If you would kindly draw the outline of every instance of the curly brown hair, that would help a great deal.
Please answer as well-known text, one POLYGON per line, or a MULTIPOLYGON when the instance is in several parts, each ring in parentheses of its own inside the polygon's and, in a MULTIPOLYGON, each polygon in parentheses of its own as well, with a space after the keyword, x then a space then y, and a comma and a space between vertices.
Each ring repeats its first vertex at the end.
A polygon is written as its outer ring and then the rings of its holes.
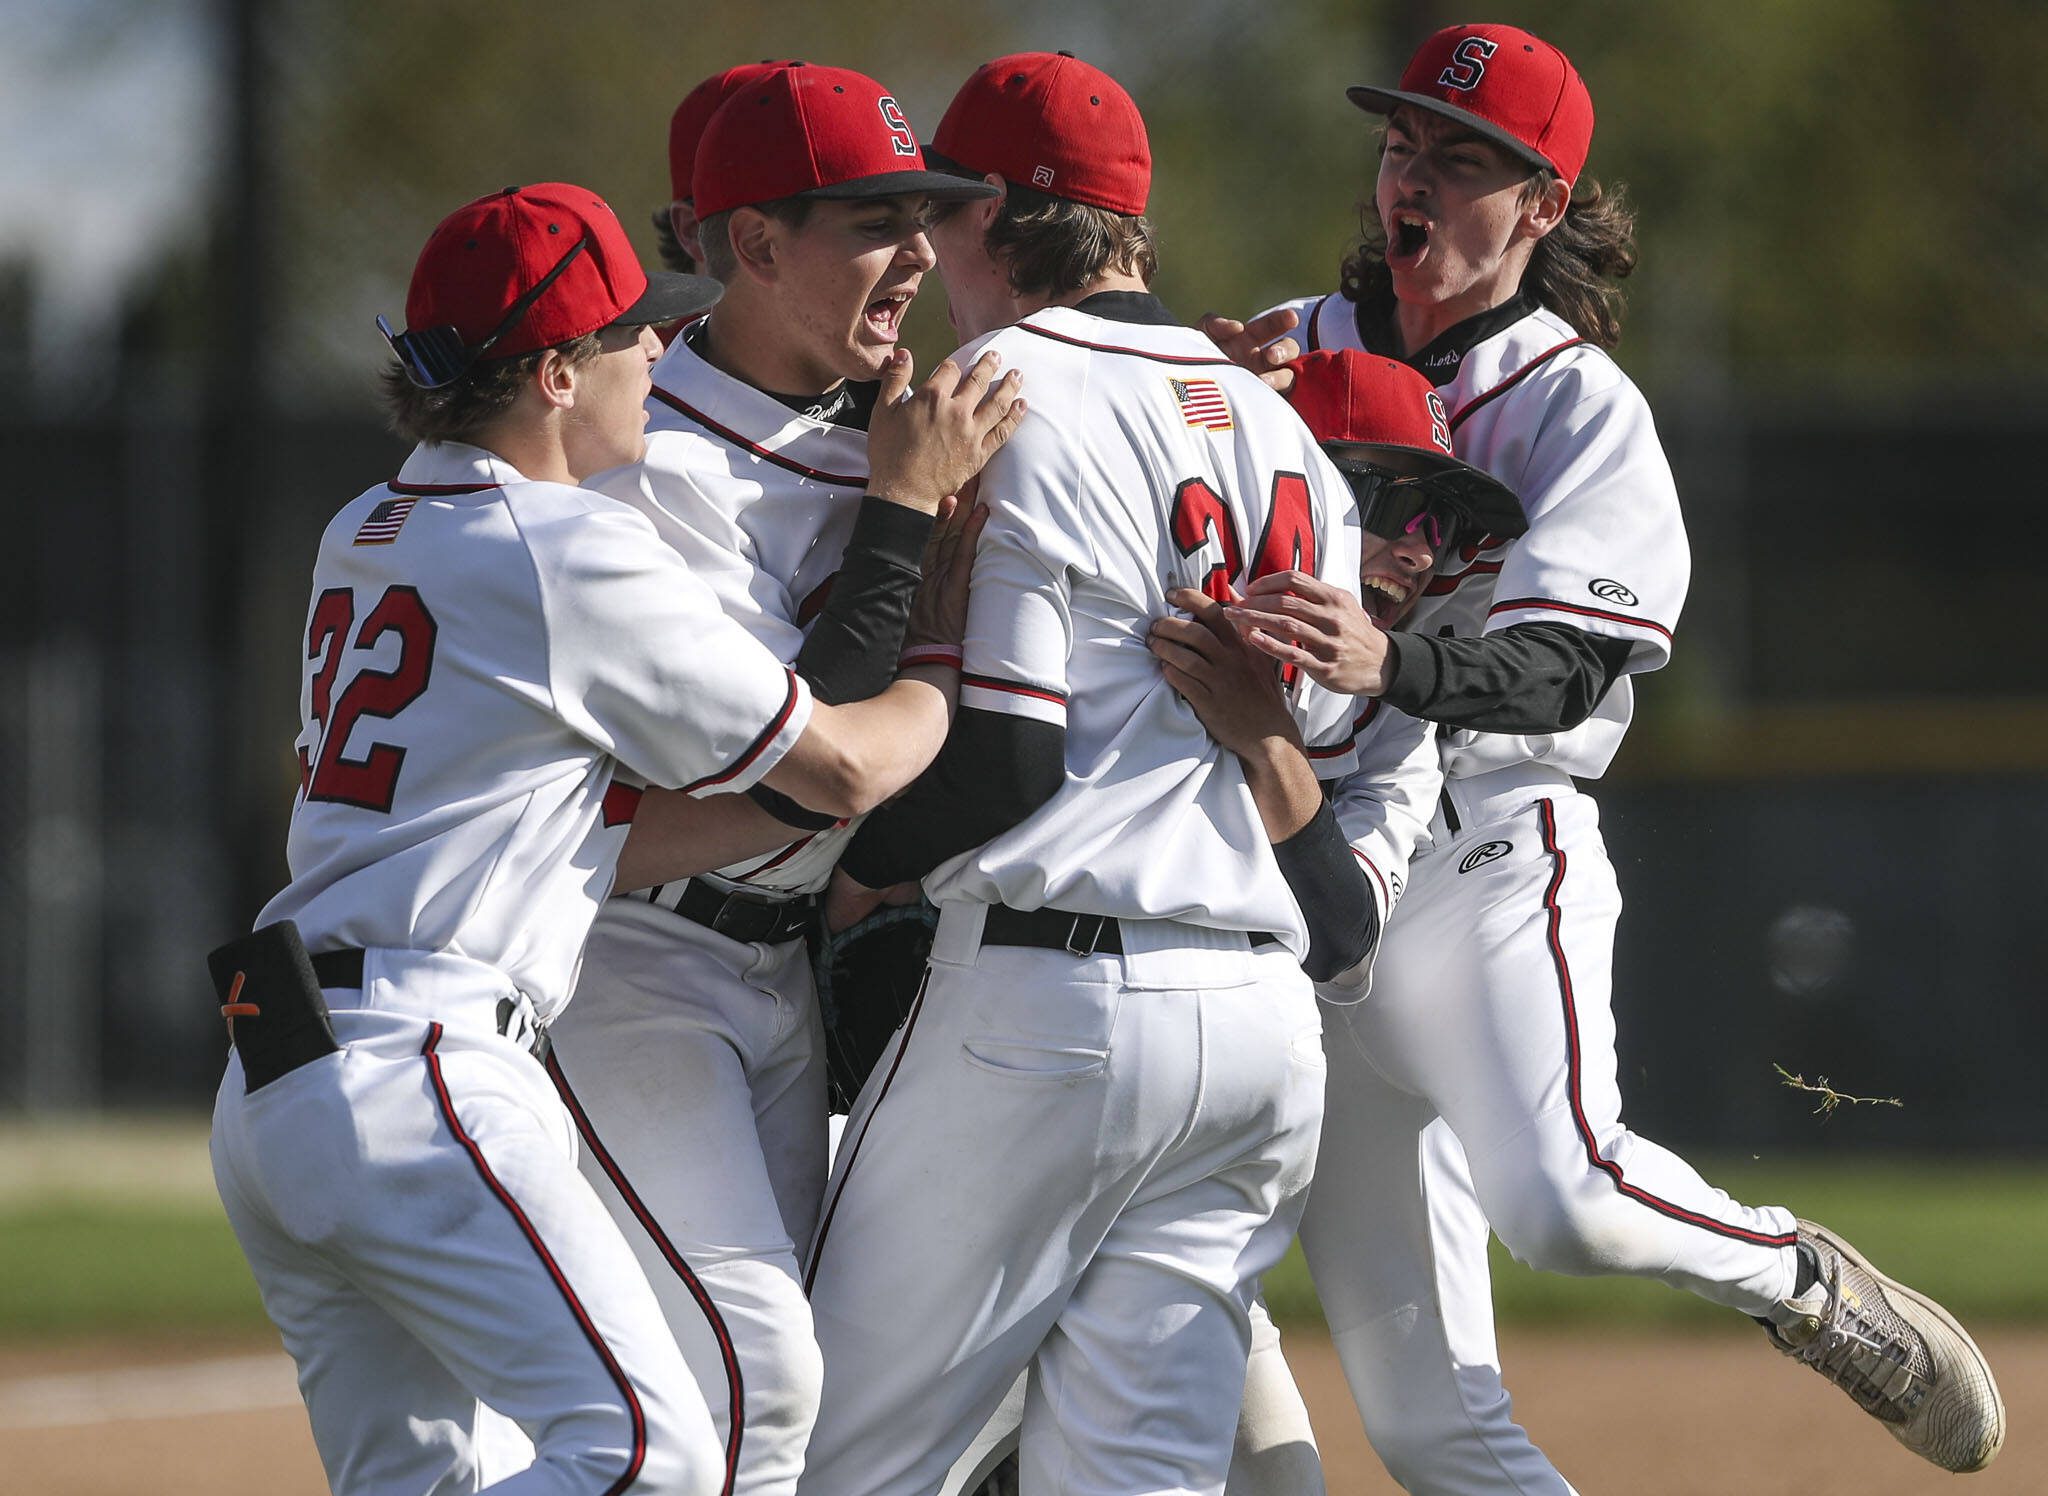
MULTIPOLYGON (((1619 283, 1636 268, 1635 214, 1622 185, 1607 188, 1584 176, 1575 186, 1563 220, 1536 242, 1520 288, 1600 348, 1611 349, 1619 343, 1626 295, 1619 283)), ((1340 293, 1353 304, 1392 295, 1392 278, 1385 261, 1386 235, 1372 201, 1360 208, 1360 238, 1347 253, 1340 268, 1340 293)), ((1534 171, 1521 190, 1524 204, 1542 198, 1556 177, 1548 169, 1534 171)))
POLYGON ((395 364, 383 369, 380 380, 380 394, 388 427, 400 438, 415 443, 467 442, 510 409, 548 351, 556 351, 573 367, 595 360, 602 350, 601 333, 590 333, 553 348, 478 363, 450 385, 422 390, 395 364))

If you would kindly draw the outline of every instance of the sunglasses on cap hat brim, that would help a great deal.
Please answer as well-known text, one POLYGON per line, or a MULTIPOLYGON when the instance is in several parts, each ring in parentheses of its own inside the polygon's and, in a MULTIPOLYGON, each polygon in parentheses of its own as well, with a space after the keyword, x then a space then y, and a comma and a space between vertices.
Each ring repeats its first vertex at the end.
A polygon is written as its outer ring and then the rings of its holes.
POLYGON ((1460 538, 1484 534, 1507 540, 1526 532, 1527 519, 1514 493, 1491 476, 1453 458, 1415 448, 1327 442, 1322 446, 1350 485, 1358 503, 1362 525, 1368 532, 1390 541, 1421 531, 1439 552, 1457 544, 1460 538))
MULTIPOLYGON (((546 291, 592 243, 587 234, 571 247, 556 265, 513 303, 494 330, 477 344, 464 344, 459 329, 445 325, 396 333, 382 314, 375 319, 408 379, 416 387, 430 390, 449 386, 489 356, 490 350, 512 332, 546 291)), ((649 326, 692 317, 712 307, 723 293, 723 286, 714 279, 671 272, 650 273, 645 292, 606 326, 649 326)))
POLYGON ((1405 105, 1455 122, 1502 149, 1534 170, 1559 171, 1554 163, 1509 132, 1478 115, 1449 104, 1433 96, 1355 84, 1346 90, 1346 96, 1354 105, 1367 112, 1390 116, 1396 109, 1405 105))

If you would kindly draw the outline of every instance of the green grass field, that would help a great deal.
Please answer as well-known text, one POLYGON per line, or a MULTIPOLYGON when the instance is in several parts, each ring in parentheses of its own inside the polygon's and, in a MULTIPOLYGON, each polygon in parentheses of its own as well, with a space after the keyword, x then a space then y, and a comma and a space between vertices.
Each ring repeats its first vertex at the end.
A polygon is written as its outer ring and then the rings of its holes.
MULTIPOLYGON (((115 1333, 217 1333, 260 1329, 265 1323, 248 1271, 212 1192, 202 1123, 175 1118, 60 1126, 0 1126, 0 1238, 0 1340, 115 1333)), ((2048 1320, 2048 1267, 2039 1244, 2048 1238, 2048 1163, 1962 1163, 1921 1160, 1836 1162, 1699 1160, 1707 1178, 1749 1202, 1780 1202, 1840 1230, 1889 1274, 1927 1290, 1971 1323, 2048 1320)), ((1503 1321, 1533 1323, 1588 1319, 1604 1324, 1741 1326, 1736 1316, 1658 1284, 1610 1279, 1574 1280, 1533 1273, 1513 1263, 1495 1244, 1497 1301, 1503 1321)), ((1297 1251, 1267 1282, 1269 1300, 1282 1322, 1305 1323, 1317 1315, 1313 1291, 1297 1251)))

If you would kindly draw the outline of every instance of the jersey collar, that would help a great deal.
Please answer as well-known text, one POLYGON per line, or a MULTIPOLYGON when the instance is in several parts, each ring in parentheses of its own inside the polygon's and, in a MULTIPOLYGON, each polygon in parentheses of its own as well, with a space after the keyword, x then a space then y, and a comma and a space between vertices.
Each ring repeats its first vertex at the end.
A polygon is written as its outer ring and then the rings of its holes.
MULTIPOLYGON (((1422 348, 1401 360, 1441 388, 1455 381, 1465 356, 1474 348, 1539 309, 1538 303, 1525 293, 1519 292, 1503 303, 1457 323, 1422 348)), ((1361 342, 1366 351, 1397 358, 1398 337, 1394 322, 1395 301, 1390 291, 1357 304, 1354 315, 1361 342)))
POLYGON ((1155 296, 1148 292, 1102 291, 1090 295, 1072 306, 1071 310, 1107 320, 1144 325, 1182 326, 1181 321, 1155 296))
MULTIPOLYGON (((802 416, 823 423, 865 433, 879 393, 879 382, 842 380, 837 386, 821 395, 795 395, 764 389, 759 392, 802 416)), ((708 364, 704 354, 709 316, 697 320, 683 330, 682 339, 691 352, 708 364)))

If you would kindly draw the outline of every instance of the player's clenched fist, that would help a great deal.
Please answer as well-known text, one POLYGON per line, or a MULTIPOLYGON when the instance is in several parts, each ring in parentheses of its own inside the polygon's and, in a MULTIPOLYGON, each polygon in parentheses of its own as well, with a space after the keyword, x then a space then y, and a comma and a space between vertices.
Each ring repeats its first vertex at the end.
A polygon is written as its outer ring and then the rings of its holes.
POLYGON ((1276 739, 1300 749, 1301 739, 1288 705, 1278 685, 1278 672, 1273 662, 1245 645, 1226 618, 1223 606, 1195 589, 1181 588, 1168 594, 1168 602, 1193 616, 1161 618, 1151 625, 1148 643, 1172 688, 1189 703, 1212 736, 1223 746, 1241 754, 1254 752, 1265 742, 1276 739))
POLYGON ((1012 435, 1026 412, 1019 371, 997 377, 1000 358, 986 353, 964 372, 949 358, 920 387, 910 391, 914 363, 909 351, 898 349, 882 372, 879 395, 869 426, 870 493, 933 514, 943 498, 958 491, 1012 435))

